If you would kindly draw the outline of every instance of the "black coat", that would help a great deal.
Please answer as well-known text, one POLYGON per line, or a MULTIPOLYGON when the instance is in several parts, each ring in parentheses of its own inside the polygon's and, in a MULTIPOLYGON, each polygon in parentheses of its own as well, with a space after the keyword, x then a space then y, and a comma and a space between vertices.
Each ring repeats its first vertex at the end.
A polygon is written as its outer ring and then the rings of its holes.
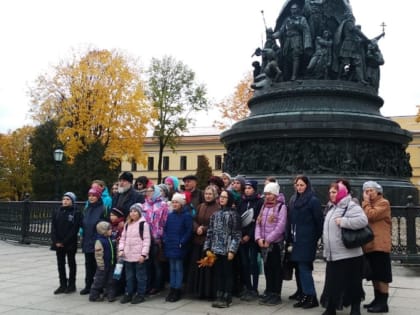
POLYGON ((52 244, 51 249, 56 250, 56 243, 61 243, 64 245, 64 249, 68 251, 74 250, 75 252, 77 249, 78 233, 81 226, 83 217, 81 212, 77 210, 75 206, 63 207, 63 206, 53 211, 51 222, 51 238, 52 244))
POLYGON ((145 201, 144 195, 137 191, 132 187, 127 191, 127 192, 119 194, 114 198, 113 197, 112 208, 116 208, 124 212, 125 217, 127 217, 131 206, 136 203, 141 203, 142 205, 145 201))

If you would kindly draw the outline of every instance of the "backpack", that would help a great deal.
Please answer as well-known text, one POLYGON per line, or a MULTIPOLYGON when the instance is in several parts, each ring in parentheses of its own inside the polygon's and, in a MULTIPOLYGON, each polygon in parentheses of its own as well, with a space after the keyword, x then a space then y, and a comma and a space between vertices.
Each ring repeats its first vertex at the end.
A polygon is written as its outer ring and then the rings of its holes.
MULTIPOLYGON (((139 225, 139 234, 142 241, 143 239, 144 229, 144 225, 145 221, 141 221, 139 225)), ((127 230, 128 225, 126 222, 125 226, 125 230, 127 230)))

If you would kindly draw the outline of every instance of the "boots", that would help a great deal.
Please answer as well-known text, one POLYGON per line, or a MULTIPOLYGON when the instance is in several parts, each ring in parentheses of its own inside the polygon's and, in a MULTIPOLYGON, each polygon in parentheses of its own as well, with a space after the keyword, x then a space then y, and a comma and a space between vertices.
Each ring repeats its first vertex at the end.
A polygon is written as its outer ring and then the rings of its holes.
POLYGON ((298 300, 298 302, 294 304, 293 305, 294 308, 302 307, 305 304, 308 297, 308 296, 303 294, 303 296, 302 294, 300 300, 298 300))
POLYGON ((169 302, 176 302, 180 300, 181 298, 181 289, 172 289, 174 290, 173 293, 172 297, 169 300, 169 302))
POLYGON ((218 291, 217 294, 217 298, 215 302, 213 304, 212 302, 212 307, 219 308, 225 308, 229 307, 232 303, 232 295, 225 292, 218 291))
POLYGON ((67 287, 65 291, 65 293, 72 293, 76 291, 75 280, 69 280, 67 287))
POLYGON ((375 304, 367 309, 368 312, 373 313, 387 313, 389 310, 387 302, 388 298, 388 293, 382 293, 378 291, 378 296, 375 304))
POLYGON ((175 293, 175 289, 174 288, 170 288, 170 290, 166 298, 165 297, 165 301, 170 302, 172 299, 175 293))
POLYGON ((220 306, 223 302, 223 296, 224 292, 220 291, 217 291, 216 294, 216 300, 212 303, 212 307, 219 308, 220 308, 220 306))
POLYGON ((296 291, 296 292, 288 297, 291 300, 295 300, 300 301, 303 295, 303 293, 299 290, 296 291))
POLYGON ((309 295, 305 301, 302 305, 301 307, 304 309, 308 309, 316 307, 320 306, 319 305, 316 295, 309 295))
POLYGON ((67 279, 62 279, 60 276, 60 285, 54 292, 55 295, 63 293, 65 293, 67 289, 67 279))
POLYGON ((363 305, 363 308, 368 308, 374 306, 374 304, 375 304, 377 300, 378 294, 379 291, 376 289, 374 289, 374 298, 370 303, 366 304, 363 305))
POLYGON ((360 308, 360 302, 356 302, 358 303, 353 303, 351 304, 351 308, 350 315, 361 315, 360 308))

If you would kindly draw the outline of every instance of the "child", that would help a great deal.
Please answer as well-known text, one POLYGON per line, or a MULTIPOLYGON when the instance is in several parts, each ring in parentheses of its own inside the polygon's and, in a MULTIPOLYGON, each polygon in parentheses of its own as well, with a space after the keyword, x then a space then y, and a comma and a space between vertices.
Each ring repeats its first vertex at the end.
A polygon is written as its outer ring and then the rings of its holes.
POLYGON ((188 243, 192 235, 192 218, 185 206, 186 202, 185 195, 176 192, 172 197, 172 211, 169 215, 164 230, 163 240, 165 256, 169 259, 170 277, 170 291, 165 301, 175 302, 181 299, 181 289, 183 278, 183 266, 184 260, 188 247, 188 243))
POLYGON ((97 237, 95 243, 95 258, 97 266, 93 283, 90 290, 89 301, 103 301, 103 295, 100 294, 105 290, 109 302, 115 301, 115 294, 112 283, 112 279, 115 262, 114 253, 115 251, 110 237, 112 233, 111 224, 105 221, 101 221, 96 225, 97 237))
POLYGON ((118 257, 123 258, 126 278, 126 286, 125 293, 120 302, 120 303, 124 304, 131 301, 131 304, 136 304, 144 302, 145 298, 144 297, 146 289, 147 280, 146 265, 146 260, 148 259, 151 241, 151 237, 149 225, 141 215, 143 211, 142 205, 140 203, 136 203, 131 206, 128 218, 123 230, 119 245, 119 250, 118 257), (136 295, 134 293, 136 288, 136 295))
MULTIPOLYGON (((110 215, 110 220, 112 228, 111 240, 113 244, 115 249, 118 249, 119 242, 125 223, 125 219, 123 211, 116 208, 112 208, 110 215)), ((113 284, 115 291, 116 295, 120 295, 124 293, 125 283, 125 278, 123 272, 118 279, 114 278, 113 280, 113 284)))
POLYGON ((76 195, 72 192, 66 192, 63 196, 62 201, 62 205, 59 209, 55 210, 52 216, 51 231, 51 236, 52 244, 51 249, 56 251, 57 263, 60 285, 54 292, 54 294, 67 293, 71 293, 76 291, 75 280, 76 282, 76 263, 75 259, 77 248, 77 241, 78 233, 82 220, 82 213, 76 209, 75 200, 76 202, 76 195), (67 282, 66 270, 65 266, 66 262, 66 255, 69 268, 69 277, 67 282))
POLYGON ((224 308, 229 307, 232 302, 233 276, 233 259, 238 250, 241 238, 241 219, 238 212, 232 208, 234 203, 234 195, 229 191, 222 191, 220 197, 220 202, 221 210, 214 213, 211 217, 203 249, 210 252, 207 254, 216 254, 215 268, 216 286, 216 300, 211 307, 224 308))
POLYGON ((282 260, 282 252, 284 248, 284 242, 287 217, 287 208, 284 201, 284 196, 279 191, 280 187, 277 183, 269 182, 264 189, 265 201, 256 222, 255 233, 255 240, 260 248, 264 262, 264 270, 266 281, 266 287, 265 296, 260 300, 259 304, 273 306, 281 303, 281 293, 283 277, 282 260))

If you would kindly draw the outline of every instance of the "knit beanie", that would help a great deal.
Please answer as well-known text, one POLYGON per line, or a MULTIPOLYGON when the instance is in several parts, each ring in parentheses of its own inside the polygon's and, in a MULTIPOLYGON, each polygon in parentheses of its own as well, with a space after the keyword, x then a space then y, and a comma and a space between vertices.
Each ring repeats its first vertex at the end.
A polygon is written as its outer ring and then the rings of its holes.
POLYGON ((270 182, 271 183, 266 184, 264 188, 264 193, 270 193, 277 196, 279 195, 280 187, 278 183, 274 183, 270 182))
POLYGON ((378 182, 372 181, 368 181, 363 184, 363 191, 364 191, 369 188, 371 188, 375 189, 378 193, 383 194, 383 190, 382 186, 377 183, 378 182))
POLYGON ((63 196, 63 197, 65 196, 71 199, 72 203, 72 205, 74 205, 76 201, 76 199, 77 199, 75 194, 72 192, 66 192, 63 196))
POLYGON ((258 182, 256 180, 246 180, 245 182, 245 186, 250 186, 254 189, 255 193, 257 190, 258 182))
POLYGON ((222 179, 224 177, 226 177, 230 180, 228 181, 232 181, 232 178, 230 174, 225 172, 221 174, 222 179))
POLYGON ((182 205, 183 207, 186 203, 186 198, 184 194, 179 193, 175 193, 172 197, 172 201, 176 201, 182 205))
POLYGON ((140 203, 136 203, 132 205, 131 204, 130 211, 134 210, 138 212, 141 217, 143 210, 143 209, 142 205, 140 203))
POLYGON ((165 197, 168 197, 169 193, 169 189, 167 185, 165 184, 159 184, 158 186, 163 193, 165 197))
POLYGON ((112 208, 111 213, 120 218, 120 217, 124 217, 124 215, 123 211, 120 210, 116 208, 112 208))
POLYGON ((88 195, 92 195, 98 198, 99 199, 101 198, 101 194, 102 194, 101 190, 95 187, 91 187, 88 192, 88 195))
POLYGON ((239 175, 237 176, 232 180, 235 181, 239 181, 241 185, 242 190, 245 186, 245 177, 239 175))
POLYGON ((97 233, 101 235, 105 235, 110 228, 111 230, 111 224, 109 222, 103 221, 99 221, 101 222, 97 223, 96 228, 97 233))
POLYGON ((341 183, 338 183, 338 191, 337 193, 335 202, 336 204, 340 202, 344 197, 348 195, 348 191, 346 187, 346 186, 341 183))

